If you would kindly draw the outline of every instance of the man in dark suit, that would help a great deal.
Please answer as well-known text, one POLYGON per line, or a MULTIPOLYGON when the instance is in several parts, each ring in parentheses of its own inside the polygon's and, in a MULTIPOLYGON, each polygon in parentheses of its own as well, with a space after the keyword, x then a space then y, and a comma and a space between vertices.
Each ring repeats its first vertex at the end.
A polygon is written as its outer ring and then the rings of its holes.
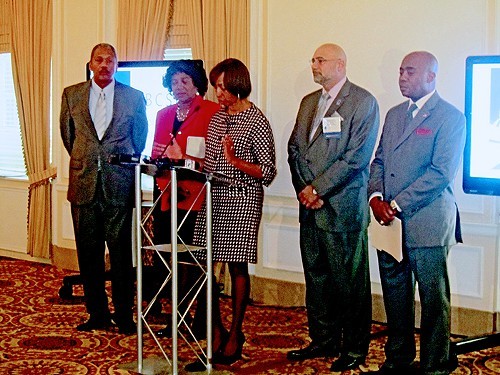
POLYGON ((92 80, 65 88, 62 97, 60 120, 60 130, 64 145, 70 156, 68 196, 71 206, 80 273, 82 278, 87 311, 91 318, 76 328, 81 331, 107 328, 112 324, 105 288, 105 245, 108 249, 111 267, 112 297, 114 308, 113 321, 117 324, 120 332, 130 334, 136 330, 133 318, 134 280, 131 243, 133 199, 134 195, 134 170, 108 163, 111 154, 140 154, 145 146, 148 125, 145 110, 145 100, 142 92, 115 81, 114 76, 117 66, 117 55, 113 46, 101 42, 93 48, 89 65, 93 75, 92 80))
POLYGON ((371 325, 371 293, 369 273, 367 229, 369 218, 369 207, 366 199, 369 163, 375 146, 379 124, 379 111, 376 99, 366 90, 350 82, 346 76, 346 56, 342 48, 334 44, 324 44, 315 51, 311 64, 314 81, 324 87, 302 98, 294 129, 288 142, 288 159, 294 187, 299 201, 300 245, 306 284, 306 303, 311 343, 304 348, 291 351, 286 356, 291 360, 299 360, 323 356, 334 356, 340 352, 340 357, 332 364, 331 371, 341 371, 355 368, 364 361, 368 351, 371 325))
POLYGON ((458 169, 465 142, 465 119, 460 111, 442 99, 435 90, 438 62, 431 53, 418 51, 409 54, 403 59, 400 69, 399 84, 402 95, 410 99, 390 109, 386 117, 382 135, 375 157, 371 165, 369 185, 370 203, 374 216, 380 225, 389 225, 396 216, 402 220, 403 234, 403 260, 399 262, 385 251, 378 251, 379 266, 389 333, 388 341, 385 347, 386 361, 377 374, 398 374, 415 372, 414 361, 416 354, 414 335, 415 312, 414 308, 415 282, 418 282, 421 306, 420 357, 420 369, 423 374, 449 374, 450 304, 450 289, 447 271, 447 257, 450 247, 461 240, 457 208, 453 191, 453 182, 458 169))

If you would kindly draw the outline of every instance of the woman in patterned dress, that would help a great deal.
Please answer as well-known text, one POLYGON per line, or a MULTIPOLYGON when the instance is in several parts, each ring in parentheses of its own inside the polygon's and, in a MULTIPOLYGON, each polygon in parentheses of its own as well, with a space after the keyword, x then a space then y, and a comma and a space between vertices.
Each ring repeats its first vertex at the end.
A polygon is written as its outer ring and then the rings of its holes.
MULTIPOLYGON (((231 58, 218 63, 210 72, 209 79, 215 90, 218 101, 222 108, 212 118, 210 122, 207 137, 204 171, 219 176, 224 175, 225 179, 214 179, 212 185, 212 236, 213 262, 227 262, 231 280, 232 304, 232 320, 229 332, 224 328, 220 315, 218 293, 214 293, 213 340, 214 355, 212 363, 230 364, 241 358, 242 347, 245 340, 242 331, 242 326, 250 292, 250 281, 247 263, 257 263, 257 236, 262 214, 264 190, 262 186, 268 186, 276 175, 275 145, 271 127, 266 117, 248 98, 251 91, 250 75, 245 65, 239 60, 231 58)), ((198 216, 195 228, 194 242, 205 246, 205 212, 204 207, 198 216)))

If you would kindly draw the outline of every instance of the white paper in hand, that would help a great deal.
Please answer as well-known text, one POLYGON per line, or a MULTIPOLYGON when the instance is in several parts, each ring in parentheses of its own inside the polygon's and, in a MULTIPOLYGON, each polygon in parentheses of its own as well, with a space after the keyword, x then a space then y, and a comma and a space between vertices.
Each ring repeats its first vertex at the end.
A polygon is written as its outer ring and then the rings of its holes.
POLYGON ((371 222, 368 229, 369 238, 372 246, 378 250, 387 252, 395 258, 399 262, 403 259, 402 246, 402 224, 400 219, 396 218, 392 221, 390 225, 380 225, 371 212, 371 222))
POLYGON ((200 159, 204 159, 205 155, 205 138, 201 137, 193 136, 188 136, 187 140, 186 151, 186 155, 196 158, 200 159))

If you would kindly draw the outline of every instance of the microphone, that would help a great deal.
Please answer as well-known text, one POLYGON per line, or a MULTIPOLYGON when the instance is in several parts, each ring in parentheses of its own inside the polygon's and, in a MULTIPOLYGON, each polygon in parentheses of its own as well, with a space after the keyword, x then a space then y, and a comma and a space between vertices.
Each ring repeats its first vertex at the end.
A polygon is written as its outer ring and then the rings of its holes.
POLYGON ((200 165, 199 163, 193 160, 189 159, 182 159, 176 160, 168 158, 160 158, 154 159, 148 158, 144 158, 144 162, 147 164, 152 164, 158 167, 159 170, 170 169, 174 167, 181 167, 193 170, 199 169, 200 165))
POLYGON ((109 164, 119 165, 136 164, 140 163, 141 154, 111 154, 108 159, 109 164))

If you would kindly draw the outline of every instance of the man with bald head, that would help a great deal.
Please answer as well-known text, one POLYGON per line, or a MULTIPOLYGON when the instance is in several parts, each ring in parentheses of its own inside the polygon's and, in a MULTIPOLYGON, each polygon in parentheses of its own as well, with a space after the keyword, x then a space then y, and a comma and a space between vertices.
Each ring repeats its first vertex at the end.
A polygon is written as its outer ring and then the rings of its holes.
POLYGON ((300 246, 306 284, 306 303, 311 344, 303 348, 290 351, 286 356, 291 360, 301 360, 311 358, 341 356, 332 364, 331 371, 342 371, 354 368, 363 363, 368 351, 371 325, 371 296, 369 272, 367 229, 369 218, 369 208, 366 200, 369 163, 375 146, 379 125, 379 111, 376 99, 366 90, 350 82, 346 76, 346 54, 340 46, 333 44, 323 44, 316 50, 311 60, 312 77, 322 88, 307 95, 302 99, 293 131, 288 142, 288 161, 297 198, 299 202, 300 246))
POLYGON ((435 90, 438 63, 433 55, 422 50, 408 54, 402 61, 399 72, 400 91, 408 100, 390 109, 386 117, 382 135, 370 170, 369 191, 369 203, 376 219, 380 225, 389 225, 397 216, 403 223, 403 259, 400 263, 385 251, 377 251, 389 333, 385 349, 386 361, 377 374, 405 374, 417 372, 414 362, 416 355, 414 336, 415 312, 414 308, 415 282, 418 282, 421 308, 420 355, 420 372, 424 374, 449 374, 451 361, 449 350, 450 328, 450 289, 447 271, 447 256, 451 246, 461 241, 458 213, 453 191, 453 185, 465 143, 465 118, 460 111, 442 99, 435 90))

